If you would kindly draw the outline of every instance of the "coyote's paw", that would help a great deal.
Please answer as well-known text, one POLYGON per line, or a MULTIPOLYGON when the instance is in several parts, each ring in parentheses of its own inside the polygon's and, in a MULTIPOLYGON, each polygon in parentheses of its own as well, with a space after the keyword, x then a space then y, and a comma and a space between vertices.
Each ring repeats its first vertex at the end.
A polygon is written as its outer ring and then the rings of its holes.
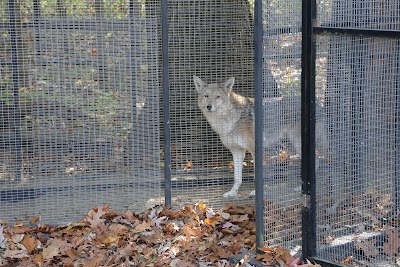
POLYGON ((223 195, 224 198, 233 197, 235 197, 237 193, 237 190, 231 190, 229 191, 224 194, 223 195))
POLYGON ((249 195, 251 196, 255 196, 255 190, 251 191, 249 195))

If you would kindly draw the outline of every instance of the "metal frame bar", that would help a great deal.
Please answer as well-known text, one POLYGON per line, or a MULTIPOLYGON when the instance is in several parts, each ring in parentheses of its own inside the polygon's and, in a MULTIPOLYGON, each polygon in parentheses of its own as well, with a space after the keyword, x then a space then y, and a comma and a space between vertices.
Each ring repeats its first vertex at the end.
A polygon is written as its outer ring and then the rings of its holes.
POLYGON ((264 193, 264 187, 263 166, 262 162, 263 154, 263 83, 263 32, 262 15, 262 0, 255 0, 254 3, 254 88, 255 110, 255 178, 255 191, 256 195, 255 198, 256 220, 256 245, 258 249, 264 245, 264 215, 263 211, 264 193))
MULTIPOLYGON (((343 35, 365 37, 400 38, 400 31, 396 30, 364 29, 328 26, 313 26, 313 22, 316 18, 316 0, 309 1, 305 0, 303 2, 302 25, 303 40, 302 51, 303 55, 302 60, 302 159, 302 174, 303 184, 302 191, 305 198, 305 203, 302 214, 303 218, 302 225, 303 236, 302 240, 303 258, 311 258, 324 266, 345 266, 316 257, 316 212, 315 193, 316 188, 315 165, 315 155, 311 154, 315 148, 315 112, 314 108, 315 98, 315 62, 316 56, 315 35, 343 35), (304 135, 308 133, 308 138, 304 135)), ((398 212, 399 207, 400 181, 398 173, 398 167, 396 167, 396 172, 394 184, 395 207, 398 212)), ((400 114, 398 101, 396 102, 397 114, 396 122, 399 122, 400 114)), ((356 121, 364 119, 357 117, 353 114, 352 120, 356 121)), ((395 142, 398 147, 399 138, 395 142)), ((354 94, 362 92, 358 90, 354 94)), ((362 153, 361 149, 358 153, 362 153)), ((400 162, 398 158, 396 162, 400 162)), ((357 186, 363 186, 362 184, 357 186)))
POLYGON ((400 31, 394 30, 390 30, 368 29, 349 28, 341 27, 330 27, 318 26, 314 26, 313 29, 314 34, 332 34, 349 35, 362 36, 381 37, 396 38, 400 38, 400 31))
POLYGON ((301 169, 302 185, 302 192, 304 200, 304 205, 302 209, 302 246, 303 258, 310 258, 316 255, 316 202, 315 198, 316 194, 315 159, 315 56, 315 37, 313 33, 313 22, 316 18, 316 0, 302 0, 302 63, 301 86, 301 121, 302 159, 301 169))
MULTIPOLYGON (((397 93, 395 98, 396 100, 396 105, 395 103, 396 111, 395 117, 396 129, 396 145, 395 143, 396 151, 395 155, 396 157, 395 174, 394 179, 395 179, 394 183, 394 187, 395 211, 400 214, 400 53, 398 53, 397 56, 397 71, 396 88, 397 93)), ((400 48, 400 38, 397 42, 397 44, 400 48)))
POLYGON ((170 207, 172 203, 171 182, 171 141, 170 118, 170 101, 169 66, 168 39, 168 0, 161 0, 161 23, 162 45, 162 75, 163 97, 163 118, 164 140, 164 166, 165 188, 165 205, 170 207))

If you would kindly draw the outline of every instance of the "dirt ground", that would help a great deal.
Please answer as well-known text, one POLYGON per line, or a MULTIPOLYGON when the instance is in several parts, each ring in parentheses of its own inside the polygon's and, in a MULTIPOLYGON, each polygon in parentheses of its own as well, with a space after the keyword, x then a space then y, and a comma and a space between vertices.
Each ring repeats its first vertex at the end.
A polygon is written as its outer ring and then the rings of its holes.
MULTIPOLYGON (((111 208, 118 211, 130 210, 139 212, 159 204, 164 204, 164 187, 162 182, 144 180, 131 182, 127 177, 115 175, 111 177, 74 177, 69 177, 67 181, 65 177, 53 178, 47 177, 44 183, 37 182, 33 183, 28 180, 14 186, 0 188, 1 197, 0 214, 0 220, 12 223, 19 221, 27 221, 33 217, 40 216, 43 222, 54 224, 64 224, 80 219, 92 208, 99 205, 109 203, 111 208)), ((232 174, 228 173, 220 177, 211 177, 187 176, 183 178, 175 178, 172 182, 172 207, 177 208, 202 202, 213 208, 220 208, 231 202, 237 205, 254 205, 255 199, 249 194, 254 188, 254 182, 252 177, 248 176, 244 181, 237 196, 225 199, 221 196, 229 190, 232 184, 228 177, 232 174)), ((265 188, 265 196, 277 203, 293 203, 297 201, 300 194, 296 189, 300 185, 298 180, 294 178, 277 181, 267 181, 265 188), (290 191, 288 195, 284 192, 290 191)))

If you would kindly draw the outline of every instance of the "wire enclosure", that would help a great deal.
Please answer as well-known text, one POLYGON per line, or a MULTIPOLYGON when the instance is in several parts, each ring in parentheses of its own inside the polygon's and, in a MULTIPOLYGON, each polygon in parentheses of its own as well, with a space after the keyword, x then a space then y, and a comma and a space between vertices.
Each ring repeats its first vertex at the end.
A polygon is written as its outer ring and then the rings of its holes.
MULTIPOLYGON (((43 222, 58 224, 80 219, 93 206, 109 203, 112 209, 138 211, 164 202, 166 189, 174 208, 198 202, 217 208, 229 203, 254 205, 254 198, 248 194, 254 190, 254 161, 248 152, 243 163, 243 182, 236 197, 222 197, 233 185, 234 166, 230 152, 201 112, 193 78, 194 74, 208 84, 225 82, 234 76, 233 92, 246 97, 254 97, 255 52, 254 47, 254 0, 170 0, 166 1, 146 0, 41 1, 37 0, 15 1, 9 0, 0 2, 0 219, 11 222, 26 221, 39 214, 43 222), (165 124, 170 135, 164 135, 165 124)), ((354 0, 308 1, 313 16, 308 26, 310 51, 304 50, 303 1, 272 0, 262 1, 262 84, 263 123, 263 149, 263 201, 256 211, 263 214, 263 242, 267 245, 280 245, 296 253, 305 241, 316 247, 316 253, 310 256, 325 262, 352 262, 361 266, 394 266, 400 252, 399 221, 400 180, 399 176, 400 56, 400 1, 354 0), (307 145, 316 148, 305 160, 304 129, 314 124, 316 129, 306 129, 314 136, 307 145), (306 224, 311 217, 302 216, 307 208, 316 214, 312 226, 306 224), (304 227, 315 227, 316 236, 306 236, 304 227), (316 197, 310 201, 309 188, 316 188, 316 197), (315 159, 310 172, 302 168, 315 159), (308 69, 305 75, 304 58, 309 56, 308 69), (310 82, 305 89, 303 77, 310 82)), ((219 122, 229 122, 231 114, 219 122)), ((246 119, 253 120, 249 110, 246 119)))
POLYGON ((2 119, 0 143, 1 155, 1 199, 0 212, 2 219, 13 221, 24 221, 39 214, 44 222, 57 223, 78 219, 94 206, 109 203, 113 209, 129 209, 139 210, 163 201, 161 188, 162 178, 159 105, 160 101, 159 60, 158 44, 160 40, 156 15, 157 5, 142 5, 137 1, 116 2, 112 1, 73 2, 63 1, 43 2, 34 0, 32 5, 21 5, 13 0, 1 6, 2 18, 1 72, 0 91, 2 119))

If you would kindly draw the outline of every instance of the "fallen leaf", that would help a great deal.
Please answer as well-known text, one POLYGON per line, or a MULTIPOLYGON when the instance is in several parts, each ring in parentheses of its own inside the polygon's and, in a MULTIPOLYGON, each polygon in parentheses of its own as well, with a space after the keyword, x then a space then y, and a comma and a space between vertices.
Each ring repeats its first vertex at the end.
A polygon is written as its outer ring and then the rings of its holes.
POLYGON ((30 235, 25 235, 21 243, 26 249, 28 253, 28 254, 32 254, 32 253, 35 249, 37 245, 37 239, 33 237, 30 235))
POLYGON ((93 258, 88 261, 85 262, 83 266, 86 267, 93 267, 102 266, 102 264, 101 264, 103 261, 105 257, 104 255, 100 254, 101 255, 97 255, 93 258))
POLYGON ((29 257, 27 253, 27 251, 23 250, 12 250, 6 249, 8 250, 5 250, 2 256, 2 257, 6 258, 17 259, 27 258, 29 257))
POLYGON ((149 230, 151 230, 152 224, 152 222, 150 221, 143 221, 143 222, 135 226, 135 231, 138 232, 143 232, 149 230))
POLYGON ((45 260, 49 260, 52 259, 60 254, 60 248, 58 244, 56 243, 52 243, 49 239, 50 243, 48 246, 44 247, 42 253, 43 257, 45 260))
POLYGON ((341 263, 348 264, 353 261, 353 256, 348 256, 347 258, 342 260, 341 263))
POLYGON ((34 224, 39 221, 40 221, 40 217, 38 216, 36 216, 32 218, 29 222, 30 224, 34 224))
POLYGON ((205 224, 210 226, 214 227, 219 224, 220 224, 225 220, 220 216, 218 215, 210 218, 206 218, 204 221, 205 224))
POLYGON ((241 215, 231 215, 230 219, 232 223, 233 222, 244 222, 249 220, 248 214, 245 214, 241 215))
POLYGON ((36 265, 41 266, 43 265, 44 261, 43 255, 40 253, 38 254, 36 254, 34 255, 32 260, 36 265))
POLYGON ((106 235, 105 235, 98 238, 99 241, 103 244, 107 245, 118 242, 118 241, 120 238, 119 236, 111 233, 106 235))
POLYGON ((264 265, 269 266, 273 266, 277 263, 273 255, 268 253, 263 253, 265 254, 259 254, 256 256, 256 260, 260 261, 264 263, 264 265))
POLYGON ((193 226, 188 225, 184 225, 182 228, 182 230, 183 234, 189 237, 195 237, 197 238, 201 236, 202 235, 202 231, 201 228, 191 227, 193 226))
POLYGON ((89 222, 92 228, 94 229, 99 227, 104 223, 105 219, 100 218, 107 212, 103 211, 103 207, 99 206, 97 209, 93 209, 89 212, 87 217, 84 220, 89 222))

